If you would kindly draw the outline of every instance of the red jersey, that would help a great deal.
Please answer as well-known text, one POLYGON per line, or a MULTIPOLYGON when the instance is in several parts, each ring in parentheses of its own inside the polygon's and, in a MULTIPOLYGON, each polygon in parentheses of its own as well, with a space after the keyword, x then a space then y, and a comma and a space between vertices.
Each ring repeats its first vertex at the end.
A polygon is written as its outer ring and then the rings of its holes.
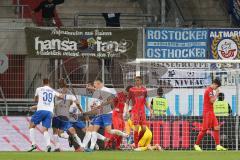
POLYGON ((203 113, 211 112, 214 113, 213 106, 213 102, 212 104, 210 100, 213 96, 214 98, 214 93, 212 88, 211 87, 207 87, 204 93, 204 102, 203 106, 204 104, 203 113))
POLYGON ((130 87, 129 94, 129 100, 133 101, 132 102, 132 112, 137 113, 145 113, 145 106, 147 95, 147 91, 145 87, 139 87, 141 88, 136 87, 132 87, 131 89, 130 87))
POLYGON ((117 93, 116 97, 114 99, 114 108, 115 106, 114 110, 120 113, 123 113, 125 104, 127 99, 127 96, 122 92, 118 92, 120 93, 117 93))

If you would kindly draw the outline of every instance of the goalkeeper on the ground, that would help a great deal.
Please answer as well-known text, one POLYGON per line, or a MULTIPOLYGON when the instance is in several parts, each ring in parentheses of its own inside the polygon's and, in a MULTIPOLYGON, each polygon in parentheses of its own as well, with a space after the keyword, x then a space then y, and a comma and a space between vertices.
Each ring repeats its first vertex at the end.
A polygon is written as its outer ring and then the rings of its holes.
MULTIPOLYGON (((162 148, 158 145, 157 144, 153 146, 151 146, 152 137, 152 133, 150 129, 147 126, 146 129, 142 137, 139 137, 138 144, 139 145, 134 147, 136 148, 133 150, 138 151, 154 150, 162 150, 162 148)), ((130 127, 133 131, 135 128, 135 127, 130 119, 129 118, 127 125, 128 123, 129 129, 130 127)), ((141 127, 139 127, 139 132, 141 132, 141 127)), ((130 130, 129 131, 130 133, 130 130)))

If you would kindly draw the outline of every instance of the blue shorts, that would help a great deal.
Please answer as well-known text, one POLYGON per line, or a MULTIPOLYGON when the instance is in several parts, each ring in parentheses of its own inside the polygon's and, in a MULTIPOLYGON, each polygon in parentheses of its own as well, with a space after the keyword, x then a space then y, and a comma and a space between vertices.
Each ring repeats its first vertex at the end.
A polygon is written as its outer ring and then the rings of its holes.
POLYGON ((109 114, 104 114, 97 116, 93 119, 91 123, 92 125, 96 125, 101 127, 105 127, 111 125, 112 125, 112 114, 111 113, 109 114))
POLYGON ((40 124, 40 122, 42 122, 42 126, 44 126, 46 128, 50 128, 51 126, 52 116, 52 112, 43 110, 39 110, 37 111, 33 114, 31 118, 31 122, 32 122, 36 125, 40 124))
POLYGON ((59 116, 57 117, 53 117, 52 123, 52 127, 55 128, 65 131, 68 131, 72 126, 71 121, 70 123, 67 119, 63 119, 63 118, 59 116))
POLYGON ((82 121, 77 121, 75 122, 71 122, 71 123, 73 127, 78 129, 82 129, 86 127, 86 124, 82 121))

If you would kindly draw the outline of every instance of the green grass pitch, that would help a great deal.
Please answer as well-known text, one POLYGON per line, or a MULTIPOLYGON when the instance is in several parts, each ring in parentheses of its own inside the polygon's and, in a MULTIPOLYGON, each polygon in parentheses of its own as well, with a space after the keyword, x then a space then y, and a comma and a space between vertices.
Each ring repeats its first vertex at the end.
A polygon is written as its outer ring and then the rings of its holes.
POLYGON ((63 152, 54 153, 54 152, 50 153, 42 152, 34 152, 30 153, 24 152, 0 152, 0 160, 239 160, 240 158, 240 152, 230 151, 221 152, 209 151, 200 152, 188 151, 165 151, 161 152, 157 151, 133 152, 127 151, 97 151, 99 152, 85 153, 63 152))

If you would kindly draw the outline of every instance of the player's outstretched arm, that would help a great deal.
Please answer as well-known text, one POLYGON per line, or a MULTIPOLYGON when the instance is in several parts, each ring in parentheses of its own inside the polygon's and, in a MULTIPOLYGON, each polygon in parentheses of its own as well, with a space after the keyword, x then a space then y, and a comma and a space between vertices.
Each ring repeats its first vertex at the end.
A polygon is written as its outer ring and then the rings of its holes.
POLYGON ((215 91, 216 91, 215 95, 213 91, 209 93, 210 102, 213 104, 217 99, 220 92, 218 87, 215 91))
POLYGON ((65 97, 65 95, 57 92, 56 97, 61 98, 59 99, 64 99, 65 97))
POLYGON ((98 114, 98 110, 90 110, 92 111, 84 112, 83 115, 86 116, 90 116, 97 115, 98 114))
POLYGON ((93 108, 92 110, 97 110, 102 108, 108 105, 113 104, 114 100, 114 98, 115 97, 112 96, 108 97, 108 99, 100 104, 100 105, 93 108))
POLYGON ((78 101, 77 100, 75 101, 74 102, 78 108, 81 113, 83 113, 83 111, 82 107, 78 101))

